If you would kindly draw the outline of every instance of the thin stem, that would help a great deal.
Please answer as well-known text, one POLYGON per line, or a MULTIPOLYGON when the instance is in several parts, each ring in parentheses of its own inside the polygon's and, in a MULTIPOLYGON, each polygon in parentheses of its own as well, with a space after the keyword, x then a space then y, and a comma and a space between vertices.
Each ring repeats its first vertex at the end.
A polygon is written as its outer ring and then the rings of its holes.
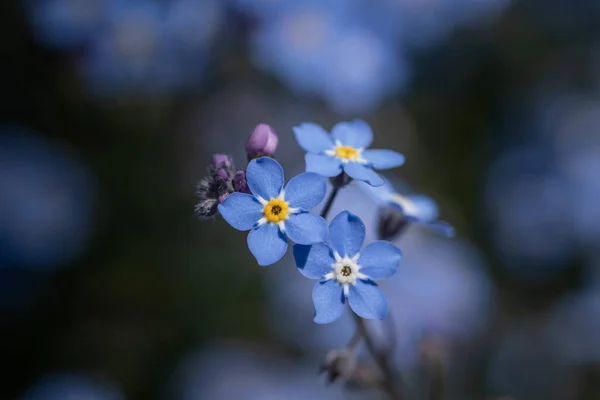
POLYGON ((357 315, 353 313, 358 332, 360 332, 363 338, 368 351, 376 362, 383 375, 382 389, 387 393, 390 399, 399 400, 401 397, 396 386, 392 369, 389 363, 388 353, 380 352, 377 351, 374 341, 367 328, 365 321, 357 315))
MULTIPOLYGON (((396 387, 392 370, 389 363, 387 352, 378 352, 374 341, 369 332, 363 319, 356 314, 352 313, 356 322, 357 330, 355 334, 352 338, 349 346, 355 347, 360 337, 364 339, 368 351, 377 364, 383 375, 382 389, 387 393, 390 399, 397 400, 401 399, 396 387)), ((321 217, 326 218, 341 186, 335 185, 324 207, 320 213, 321 217)))
POLYGON ((329 212, 334 200, 337 195, 339 191, 339 187, 335 186, 334 186, 332 191, 328 198, 326 203, 320 214, 322 218, 326 218, 329 212))

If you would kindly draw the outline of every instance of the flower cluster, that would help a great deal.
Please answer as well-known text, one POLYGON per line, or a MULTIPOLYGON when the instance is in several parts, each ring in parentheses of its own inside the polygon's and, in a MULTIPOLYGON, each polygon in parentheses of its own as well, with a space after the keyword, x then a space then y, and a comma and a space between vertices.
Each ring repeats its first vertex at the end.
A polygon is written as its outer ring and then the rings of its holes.
POLYGON ((392 191, 390 184, 374 170, 396 168, 404 163, 404 156, 394 151, 369 149, 374 135, 368 124, 360 120, 335 124, 330 134, 315 123, 304 123, 292 129, 300 146, 306 150, 306 172, 294 177, 285 185, 284 172, 280 164, 273 158, 279 138, 272 128, 264 124, 258 125, 246 143, 246 152, 250 161, 246 169, 235 172, 231 158, 216 154, 209 169, 210 175, 199 182, 197 195, 201 198, 195 210, 202 216, 212 216, 218 212, 234 229, 249 232, 246 244, 260 266, 273 265, 287 253, 288 239, 294 242, 293 255, 299 272, 305 277, 318 280, 312 294, 315 310, 314 322, 322 324, 332 322, 341 316, 347 302, 354 313, 364 319, 384 319, 388 312, 387 299, 375 281, 391 277, 396 272, 402 257, 401 250, 386 240, 375 241, 363 247, 366 231, 363 221, 348 210, 341 211, 328 226, 325 219, 338 190, 354 180, 370 187, 394 210, 394 221, 381 220, 379 229, 387 233, 379 236, 387 240, 398 232, 387 232, 413 222, 428 224, 450 235, 452 228, 445 223, 433 221, 437 213, 427 210, 427 203, 418 197, 404 197, 392 191), (309 212, 324 200, 327 192, 327 177, 335 187, 319 215, 309 212))

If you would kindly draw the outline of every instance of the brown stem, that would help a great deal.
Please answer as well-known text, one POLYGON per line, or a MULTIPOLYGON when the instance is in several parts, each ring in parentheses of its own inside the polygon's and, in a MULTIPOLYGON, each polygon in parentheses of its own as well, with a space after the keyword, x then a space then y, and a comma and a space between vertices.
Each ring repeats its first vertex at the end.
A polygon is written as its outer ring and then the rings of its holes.
POLYGON ((358 333, 359 331, 363 338, 368 351, 377 364, 383 376, 382 388, 388 395, 390 399, 396 400, 400 400, 401 398, 400 394, 396 385, 393 372, 389 362, 388 353, 386 352, 378 352, 373 339, 368 330, 365 321, 357 315, 353 313, 358 333))

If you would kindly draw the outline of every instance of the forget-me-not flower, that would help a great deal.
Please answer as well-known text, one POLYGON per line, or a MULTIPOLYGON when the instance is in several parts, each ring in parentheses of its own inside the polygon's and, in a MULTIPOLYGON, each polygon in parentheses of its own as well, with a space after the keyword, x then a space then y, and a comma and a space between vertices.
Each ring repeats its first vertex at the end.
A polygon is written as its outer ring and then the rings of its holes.
POLYGON ((375 241, 360 251, 365 238, 365 226, 359 217, 347 211, 343 211, 333 219, 330 225, 330 237, 329 244, 320 243, 309 246, 294 245, 294 256, 299 271, 305 276, 312 279, 320 279, 313 289, 313 300, 315 308, 314 322, 319 323, 328 323, 340 318, 347 298, 351 309, 361 317, 367 319, 383 319, 388 311, 387 300, 379 287, 373 280, 388 278, 395 273, 402 257, 401 250, 387 241, 375 241))
POLYGON ((319 125, 312 123, 305 123, 293 128, 296 138, 301 147, 308 152, 305 157, 307 172, 315 172, 327 177, 334 177, 343 172, 354 179, 366 182, 371 186, 383 186, 384 180, 372 169, 387 169, 397 167, 404 163, 404 155, 391 150, 365 149, 371 144, 373 137, 372 131, 368 124, 361 120, 355 120, 351 122, 340 122, 334 126, 330 135, 319 125))
POLYGON ((360 184, 359 187, 365 190, 382 209, 380 220, 380 224, 388 224, 387 230, 390 235, 384 239, 390 239, 397 233, 393 232, 394 225, 399 226, 407 222, 416 224, 430 228, 450 237, 454 236, 455 230, 453 226, 447 222, 437 220, 439 214, 439 210, 435 201, 431 198, 425 195, 417 194, 400 194, 388 180, 384 180, 384 184, 378 187, 374 187, 364 184, 360 184))
POLYGON ((293 242, 306 245, 322 242, 327 239, 328 231, 326 221, 321 217, 306 211, 318 205, 324 198, 326 191, 326 181, 322 176, 310 172, 301 174, 291 179, 284 190, 284 172, 278 162, 268 157, 261 157, 250 162, 246 171, 246 180, 252 194, 240 193, 231 193, 218 208, 224 219, 234 228, 242 231, 250 230, 247 240, 249 249, 261 266, 271 265, 282 258, 287 249, 286 234, 293 242))

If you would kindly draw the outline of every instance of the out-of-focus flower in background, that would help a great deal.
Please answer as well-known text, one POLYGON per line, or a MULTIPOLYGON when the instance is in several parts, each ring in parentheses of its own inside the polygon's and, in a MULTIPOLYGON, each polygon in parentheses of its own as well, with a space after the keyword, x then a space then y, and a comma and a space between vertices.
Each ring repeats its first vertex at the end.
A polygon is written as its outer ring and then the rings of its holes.
POLYGON ((360 18, 361 8, 356 6, 356 2, 320 2, 309 0, 295 2, 282 2, 266 17, 260 20, 251 40, 251 51, 254 62, 260 68, 276 75, 296 92, 311 96, 320 96, 335 110, 346 113, 368 112, 401 87, 407 78, 407 67, 401 53, 397 53, 393 43, 378 35, 363 24, 360 18))
POLYGON ((292 362, 278 355, 236 344, 225 344, 212 347, 194 354, 188 355, 182 362, 173 379, 173 389, 176 393, 176 398, 182 400, 210 399, 215 400, 245 399, 250 400, 274 400, 278 399, 301 400, 309 399, 322 400, 348 399, 337 385, 325 386, 322 379, 317 376, 314 363, 292 362))
POLYGON ((505 262, 503 264, 513 275, 531 281, 541 281, 557 274, 566 266, 565 262, 572 253, 573 245, 567 181, 557 169, 549 149, 533 145, 511 148, 494 162, 489 174, 486 198, 487 208, 492 224, 492 238, 505 262))
POLYGON ((167 2, 155 0, 85 0, 80 4, 74 1, 56 0, 47 5, 43 2, 26 2, 32 15, 32 21, 43 42, 65 47, 70 44, 84 44, 75 61, 90 91, 101 96, 128 93, 160 93, 172 91, 190 90, 200 85, 217 37, 224 39, 222 35, 225 18, 224 3, 217 0, 196 1, 190 0, 174 0, 167 2))
POLYGON ((99 379, 88 376, 84 374, 74 373, 58 373, 48 375, 44 377, 38 382, 28 389, 24 395, 20 400, 124 400, 125 398, 118 387, 113 383, 104 379, 99 379))
POLYGON ((384 0, 377 6, 371 6, 371 2, 363 0, 366 7, 370 8, 374 19, 381 29, 390 32, 399 37, 401 43, 412 48, 423 48, 437 45, 442 41, 458 26, 473 23, 477 23, 483 26, 489 25, 490 19, 506 8, 511 0, 391 0, 384 0))
POLYGON ((29 15, 34 35, 38 41, 52 48, 62 50, 71 50, 86 44, 97 32, 105 22, 109 5, 114 0, 22 0, 29 15))
POLYGON ((72 154, 58 144, 49 142, 36 133, 21 127, 4 126, 0 128, 0 226, 0 264, 31 269, 50 270, 71 261, 85 250, 92 229, 94 199, 93 194, 95 185, 85 165, 72 154))

